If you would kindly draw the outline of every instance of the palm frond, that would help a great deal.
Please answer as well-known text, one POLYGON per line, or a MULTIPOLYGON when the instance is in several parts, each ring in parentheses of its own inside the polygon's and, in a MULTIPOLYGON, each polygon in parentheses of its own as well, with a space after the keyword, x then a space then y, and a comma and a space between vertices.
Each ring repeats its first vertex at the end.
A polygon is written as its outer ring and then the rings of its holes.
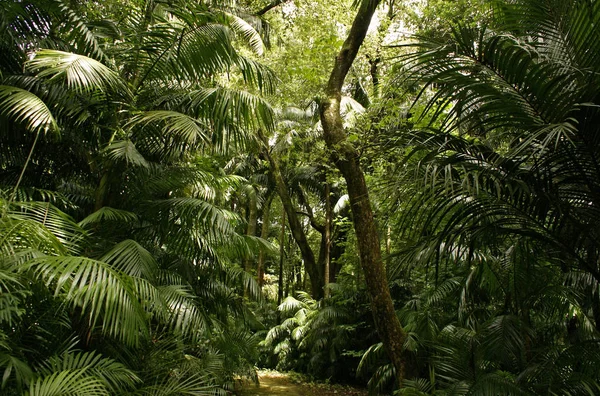
POLYGON ((304 306, 302 302, 291 296, 287 296, 278 308, 280 311, 285 312, 294 312, 301 308, 305 307, 304 306))
POLYGON ((105 148, 105 150, 107 157, 116 162, 123 162, 128 165, 130 164, 136 166, 149 167, 148 163, 141 153, 137 149, 135 145, 132 141, 128 140, 122 140, 113 142, 105 148))
POLYGON ((78 92, 90 92, 98 90, 104 92, 109 91, 118 92, 122 94, 127 94, 127 89, 118 74, 108 67, 96 60, 82 55, 55 50, 45 49, 37 52, 34 58, 27 63, 26 67, 40 77, 52 80, 64 80, 68 86, 78 92))
POLYGON ((199 373, 187 372, 182 372, 175 376, 171 376, 164 379, 161 383, 140 389, 136 394, 151 396, 174 396, 184 394, 192 396, 212 396, 216 394, 221 396, 227 394, 223 390, 209 383, 209 379, 199 373))
POLYGON ((242 37, 243 39, 253 51, 256 54, 260 56, 263 55, 265 46, 263 42, 262 38, 255 28, 252 25, 242 18, 236 15, 224 11, 223 15, 228 22, 228 24, 236 34, 242 37))
POLYGON ((499 372, 490 374, 479 377, 469 390, 469 394, 479 394, 492 395, 496 394, 509 395, 530 395, 532 394, 522 389, 520 385, 516 383, 514 378, 507 372, 499 372))
POLYGON ((45 133, 51 131, 59 132, 59 127, 52 113, 45 103, 37 96, 25 90, 15 87, 0 85, 0 113, 1 113, 19 123, 24 123, 28 130, 45 133))
POLYGON ((138 216, 134 213, 127 211, 104 206, 98 210, 93 213, 89 215, 78 223, 80 227, 85 228, 93 224, 100 223, 106 221, 125 223, 134 223, 139 221, 138 216))
POLYGON ((172 136, 171 144, 178 144, 182 146, 182 149, 188 147, 196 147, 203 143, 210 143, 209 132, 210 127, 204 124, 199 120, 179 112, 163 110, 156 110, 143 113, 132 118, 129 123, 130 127, 138 126, 143 127, 149 124, 164 125, 162 132, 168 136, 172 136))
POLYGON ((0 230, 2 230, 2 238, 0 238, 0 251, 2 251, 2 261, 6 264, 13 262, 15 264, 21 262, 31 256, 36 256, 46 254, 63 254, 67 253, 67 249, 56 236, 45 227, 33 220, 7 219, 3 219, 0 223, 0 230))
POLYGON ((248 92, 224 88, 206 88, 192 91, 187 93, 189 100, 182 103, 189 110, 211 121, 213 125, 213 135, 211 139, 213 146, 220 148, 225 148, 230 138, 241 140, 244 136, 233 127, 237 125, 248 130, 259 128, 271 130, 274 124, 273 110, 265 100, 248 92))
POLYGON ((53 1, 58 9, 57 17, 62 18, 66 17, 67 21, 67 28, 69 31, 68 40, 74 43, 76 47, 82 50, 85 49, 89 55, 93 55, 98 57, 103 60, 107 59, 107 57, 103 50, 99 39, 90 28, 86 21, 72 9, 71 9, 67 3, 61 0, 55 0, 53 1))
POLYGON ((176 331, 193 340, 197 340, 201 338, 208 327, 207 319, 205 315, 197 305, 195 301, 196 299, 190 288, 184 285, 167 285, 158 287, 159 297, 163 302, 166 312, 166 323, 176 331))
POLYGON ((126 240, 119 243, 108 252, 101 257, 100 261, 110 264, 117 270, 130 276, 151 280, 156 277, 158 266, 152 254, 134 240, 126 240))
POLYGON ((80 243, 87 237, 86 233, 72 218, 49 203, 41 202, 19 202, 11 204, 15 208, 10 213, 11 218, 18 220, 32 220, 37 222, 43 227, 49 231, 72 253, 77 253, 80 249, 80 243))
POLYGON ((104 357, 96 352, 67 352, 59 356, 52 357, 41 366, 40 373, 44 376, 50 376, 54 373, 65 371, 69 371, 84 370, 86 376, 93 377, 101 381, 109 392, 122 392, 132 387, 141 380, 130 370, 126 368, 123 364, 119 363, 112 359, 104 357))
POLYGON ((14 376, 17 384, 26 386, 32 382, 35 378, 33 370, 26 362, 21 359, 3 351, 4 352, 0 352, 0 367, 4 369, 2 379, 2 387, 4 388, 9 382, 14 373, 14 376))
POLYGON ((54 290, 55 295, 61 295, 73 308, 78 307, 88 318, 89 326, 93 329, 98 323, 103 333, 117 338, 129 345, 137 345, 147 332, 146 316, 138 299, 131 281, 103 262, 86 258, 64 256, 66 257, 44 257, 33 259, 22 268, 23 272, 29 270, 37 277, 54 290))
POLYGON ((109 396, 110 394, 107 389, 101 381, 91 376, 87 376, 85 368, 78 370, 67 370, 53 373, 47 376, 40 378, 30 384, 28 396, 58 396, 62 395, 101 396, 109 396))

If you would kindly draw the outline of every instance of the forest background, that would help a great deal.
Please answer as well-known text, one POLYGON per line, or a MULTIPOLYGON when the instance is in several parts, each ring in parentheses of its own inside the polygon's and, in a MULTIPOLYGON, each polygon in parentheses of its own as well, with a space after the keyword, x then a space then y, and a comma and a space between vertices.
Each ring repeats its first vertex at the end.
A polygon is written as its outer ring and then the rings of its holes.
POLYGON ((547 394, 592 395, 600 393, 600 227, 599 105, 600 7, 595 0, 342 1, 206 2, 184 0, 26 1, 4 0, 0 11, 0 366, 3 373, 0 393, 8 395, 214 395, 232 391, 235 377, 256 378, 255 366, 299 371, 329 381, 366 383, 373 394, 547 394))

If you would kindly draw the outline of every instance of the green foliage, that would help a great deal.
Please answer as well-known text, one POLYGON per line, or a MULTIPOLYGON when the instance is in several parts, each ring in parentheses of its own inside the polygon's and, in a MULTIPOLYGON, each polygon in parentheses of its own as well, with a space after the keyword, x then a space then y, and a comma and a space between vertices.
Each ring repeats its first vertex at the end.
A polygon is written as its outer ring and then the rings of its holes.
MULTIPOLYGON (((595 185, 596 127, 589 122, 596 118, 596 66, 591 65, 598 51, 590 47, 597 37, 598 6, 575 1, 567 7, 557 7, 552 1, 527 1, 497 5, 492 24, 454 26, 449 37, 422 39, 412 46, 416 50, 403 56, 398 87, 412 83, 421 84, 420 99, 426 103, 421 117, 429 117, 429 129, 397 130, 394 145, 406 154, 402 175, 386 187, 404 199, 401 214, 394 219, 405 244, 394 258, 393 277, 410 275, 420 294, 400 312, 410 336, 406 348, 418 380, 409 383, 409 388, 428 393, 521 394, 592 394, 597 392, 599 378, 578 361, 567 357, 569 350, 596 344, 598 337, 597 262, 595 185), (545 365, 549 350, 561 354, 564 372, 555 371, 557 361, 545 365), (544 365, 544 378, 528 375, 544 365), (570 385, 573 377, 580 378, 581 386, 570 385), (584 275, 586 282, 570 281, 584 275)), ((596 362, 593 351, 589 362, 596 362)))
MULTIPOLYGON (((480 18, 488 4, 476 2, 429 2, 414 25, 420 32, 414 41, 396 50, 401 51, 380 102, 372 101, 365 117, 347 128, 349 138, 356 143, 375 194, 377 216, 386 245, 389 277, 399 316, 409 335, 404 345, 407 379, 398 394, 596 394, 599 386, 597 347, 599 326, 598 273, 597 152, 598 29, 599 7, 594 3, 575 1, 566 4, 550 1, 493 2, 493 11, 480 18), (586 350, 585 358, 574 357, 586 350)), ((358 368, 374 392, 390 393, 395 374, 378 339, 357 349, 345 342, 339 355, 332 344, 346 323, 334 321, 326 331, 316 318, 330 307, 350 305, 349 313, 358 310, 349 297, 334 301, 312 302, 302 299, 286 300, 279 309, 291 309, 290 314, 267 334, 267 342, 282 367, 309 371, 325 360, 320 348, 335 351, 327 365, 334 368, 344 354, 365 351, 358 368)), ((285 126, 296 131, 307 110, 294 110, 285 126)), ((348 266, 340 281, 352 286, 358 273, 348 266)), ((353 250, 351 246, 343 257, 350 265, 353 250)), ((290 162, 298 158, 298 153, 285 153, 290 162)), ((347 320, 356 332, 356 316, 347 320)), ((370 80, 358 71, 358 82, 370 80)), ((370 60, 378 51, 369 47, 370 60)))
POLYGON ((276 359, 275 367, 280 370, 291 370, 309 373, 314 378, 348 382, 354 381, 352 368, 357 366, 363 350, 367 348, 370 342, 376 340, 373 336, 372 323, 364 291, 357 296, 352 287, 345 288, 331 283, 332 295, 319 303, 303 292, 298 292, 298 298, 288 296, 278 308, 282 314, 280 323, 269 330, 262 344, 268 353, 275 355, 276 359))
MULTIPOLYGON (((255 378, 254 365, 259 358, 272 367, 298 370, 326 380, 368 379, 371 392, 392 393, 396 375, 375 332, 356 257, 355 237, 348 226, 352 214, 337 174, 326 164, 329 155, 320 139, 316 101, 350 16, 346 5, 315 2, 282 4, 267 17, 277 35, 266 58, 281 80, 276 88, 274 72, 255 59, 268 49, 267 23, 235 5, 186 1, 29 1, 6 1, 0 12, 0 319, 1 394, 60 395, 213 395, 232 390, 235 376, 255 378), (246 269, 259 259, 266 268, 268 290, 277 276, 275 249, 257 234, 273 239, 282 218, 266 156, 275 156, 312 248, 325 246, 324 225, 328 203, 333 210, 330 296, 318 302, 303 290, 303 273, 296 247, 282 230, 283 295, 290 293, 275 312, 273 298, 246 269), (265 95, 281 110, 273 110, 265 95)), ((390 285, 398 315, 408 334, 404 347, 407 379, 397 395, 485 394, 555 394, 588 395, 600 393, 600 317, 598 119, 600 5, 595 2, 540 0, 500 2, 428 1, 417 10, 388 0, 357 62, 341 99, 344 126, 366 170, 386 255, 390 285), (408 44, 383 49, 384 43, 398 43, 399 14, 417 36, 408 44)))
POLYGON ((241 291, 246 289, 259 296, 255 281, 235 264, 255 250, 270 246, 235 232, 241 217, 225 208, 228 195, 247 181, 241 177, 227 176, 221 168, 223 160, 211 154, 228 152, 251 142, 253 128, 272 129, 272 109, 259 95, 273 90, 273 73, 239 49, 243 45, 262 53, 262 37, 235 12, 221 5, 209 6, 195 2, 118 1, 91 3, 54 1, 9 1, 0 12, 0 46, 7 56, 0 61, 0 231, 0 365, 3 394, 60 395, 146 394, 151 395, 223 395, 235 375, 252 376, 256 342, 244 323, 241 291), (227 76, 240 81, 229 84, 227 76))

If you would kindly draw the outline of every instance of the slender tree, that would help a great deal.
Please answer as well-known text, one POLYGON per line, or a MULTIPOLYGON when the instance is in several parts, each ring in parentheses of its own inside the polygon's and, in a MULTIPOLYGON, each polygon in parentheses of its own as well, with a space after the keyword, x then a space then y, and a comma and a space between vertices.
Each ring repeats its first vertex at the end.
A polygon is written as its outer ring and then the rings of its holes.
POLYGON ((405 366, 402 351, 406 335, 396 315, 390 293, 384 264, 382 260, 380 242, 367 187, 358 152, 348 139, 344 129, 340 109, 342 90, 345 79, 365 37, 373 15, 379 3, 379 0, 366 0, 361 2, 349 33, 336 59, 323 97, 320 104, 320 114, 324 137, 334 162, 346 180, 352 210, 354 227, 357 237, 361 263, 370 297, 375 324, 390 359, 395 367, 399 384, 403 381, 405 366))

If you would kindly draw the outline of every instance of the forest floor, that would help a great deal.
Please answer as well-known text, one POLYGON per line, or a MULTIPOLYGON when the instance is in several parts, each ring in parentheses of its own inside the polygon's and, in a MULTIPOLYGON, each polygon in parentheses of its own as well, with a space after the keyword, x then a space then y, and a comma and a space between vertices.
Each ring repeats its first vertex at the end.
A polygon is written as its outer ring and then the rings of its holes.
POLYGON ((268 370, 259 370, 258 375, 260 384, 258 386, 253 383, 247 382, 236 392, 236 396, 264 396, 271 395, 276 396, 280 395, 295 396, 368 396, 367 390, 343 385, 309 382, 303 381, 295 375, 268 370))

